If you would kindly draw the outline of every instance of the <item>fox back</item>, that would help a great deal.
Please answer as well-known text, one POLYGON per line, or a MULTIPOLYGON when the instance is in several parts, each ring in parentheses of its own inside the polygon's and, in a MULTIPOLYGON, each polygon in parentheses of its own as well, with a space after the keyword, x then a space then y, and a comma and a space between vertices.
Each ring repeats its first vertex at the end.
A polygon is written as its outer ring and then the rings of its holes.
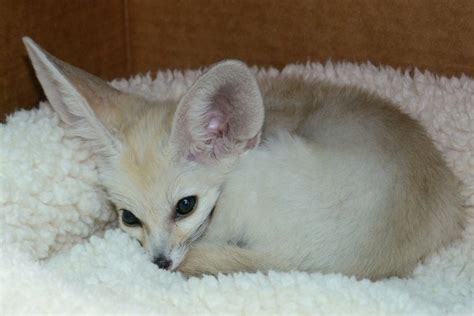
POLYGON ((160 268, 179 270, 191 275, 245 271, 292 270, 336 272, 374 279, 387 276, 408 274, 419 260, 459 236, 462 229, 463 213, 457 192, 458 183, 419 124, 381 98, 350 87, 337 87, 299 77, 256 80, 246 65, 238 61, 225 61, 211 66, 178 101, 156 102, 118 91, 100 79, 54 58, 26 37, 25 44, 39 79, 52 106, 72 133, 82 138, 97 157, 100 179, 118 210, 120 226, 145 247, 153 260, 160 268))

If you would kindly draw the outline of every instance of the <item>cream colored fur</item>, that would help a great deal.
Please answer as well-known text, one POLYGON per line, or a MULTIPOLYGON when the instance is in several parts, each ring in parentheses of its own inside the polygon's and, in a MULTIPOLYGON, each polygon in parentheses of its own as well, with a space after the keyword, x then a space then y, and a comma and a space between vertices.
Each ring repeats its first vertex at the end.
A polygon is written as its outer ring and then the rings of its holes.
POLYGON ((457 193, 458 183, 419 124, 379 97, 348 87, 336 87, 298 77, 287 79, 270 79, 258 82, 243 63, 228 60, 214 66, 197 81, 179 102, 158 103, 119 92, 97 78, 51 57, 28 38, 24 40, 39 79, 51 104, 74 133, 87 141, 98 157, 101 180, 117 209, 127 209, 141 220, 143 227, 128 227, 121 223, 122 228, 141 241, 152 257, 163 255, 172 260, 172 268, 191 274, 245 271, 292 270, 335 272, 375 279, 392 275, 405 276, 427 255, 461 235, 464 218, 457 193), (173 216, 177 200, 190 195, 198 195, 198 205, 191 215, 177 221, 173 216))

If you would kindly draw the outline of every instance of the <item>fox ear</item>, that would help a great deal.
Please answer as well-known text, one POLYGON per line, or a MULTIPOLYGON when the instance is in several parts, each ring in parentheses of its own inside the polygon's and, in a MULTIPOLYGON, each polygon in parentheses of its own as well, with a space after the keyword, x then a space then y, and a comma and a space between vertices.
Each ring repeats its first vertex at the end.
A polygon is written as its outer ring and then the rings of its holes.
POLYGON ((202 162, 206 162, 228 158, 233 158, 258 145, 264 117, 264 111, 262 97, 255 78, 246 65, 238 61, 225 61, 214 66, 197 80, 181 100, 176 111, 171 136, 171 143, 181 157, 202 162))
POLYGON ((62 62, 49 54, 28 37, 24 37, 23 40, 38 78, 51 105, 63 121, 72 128, 75 135, 84 138, 94 151, 102 156, 111 156, 116 154, 120 146, 118 139, 113 134, 120 114, 114 102, 121 93, 102 80, 84 71, 62 62))

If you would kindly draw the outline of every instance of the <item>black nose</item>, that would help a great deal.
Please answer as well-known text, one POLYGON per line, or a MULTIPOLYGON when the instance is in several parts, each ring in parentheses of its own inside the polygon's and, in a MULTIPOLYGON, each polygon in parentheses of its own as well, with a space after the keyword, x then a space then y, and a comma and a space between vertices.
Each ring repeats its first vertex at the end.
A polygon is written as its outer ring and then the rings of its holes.
POLYGON ((164 269, 166 270, 171 266, 172 262, 172 261, 163 256, 159 256, 153 260, 153 264, 154 262, 160 269, 164 269))

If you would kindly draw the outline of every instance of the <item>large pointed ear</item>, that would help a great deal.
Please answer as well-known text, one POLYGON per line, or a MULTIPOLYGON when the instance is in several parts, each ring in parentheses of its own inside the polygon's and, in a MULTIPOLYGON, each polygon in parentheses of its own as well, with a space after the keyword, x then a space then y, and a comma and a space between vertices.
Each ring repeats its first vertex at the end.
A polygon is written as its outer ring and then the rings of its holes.
POLYGON ((255 78, 246 65, 241 62, 232 60, 219 63, 212 67, 197 80, 181 100, 176 111, 171 136, 171 143, 179 155, 190 160, 196 160, 202 162, 206 162, 228 158, 234 158, 246 151, 258 145, 264 117, 264 111, 262 97, 255 78))
POLYGON ((111 156, 116 154, 120 146, 118 139, 112 134, 118 123, 120 114, 114 104, 121 93, 102 80, 84 71, 67 64, 52 56, 26 36, 23 40, 38 78, 51 105, 65 123, 71 128, 76 135, 85 139, 95 152, 103 156, 111 156))

